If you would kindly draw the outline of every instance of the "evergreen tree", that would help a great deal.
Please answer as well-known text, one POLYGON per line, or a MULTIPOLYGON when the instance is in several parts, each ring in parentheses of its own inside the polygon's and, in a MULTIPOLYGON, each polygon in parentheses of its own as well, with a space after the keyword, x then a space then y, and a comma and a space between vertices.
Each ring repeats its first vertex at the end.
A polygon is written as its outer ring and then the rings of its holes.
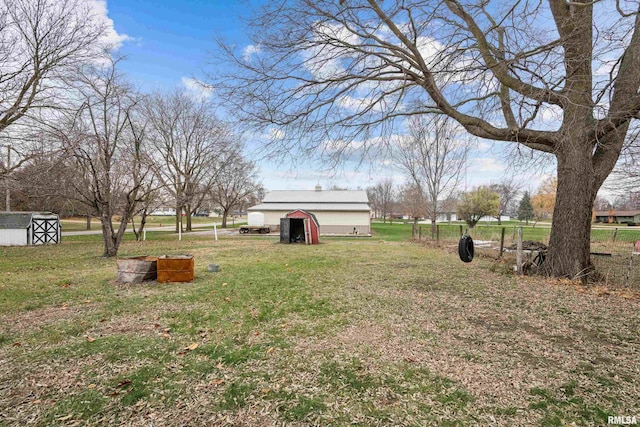
POLYGON ((523 196, 519 204, 517 215, 519 220, 525 220, 527 225, 529 220, 533 218, 534 214, 534 210, 530 200, 530 196, 528 191, 526 191, 523 196))

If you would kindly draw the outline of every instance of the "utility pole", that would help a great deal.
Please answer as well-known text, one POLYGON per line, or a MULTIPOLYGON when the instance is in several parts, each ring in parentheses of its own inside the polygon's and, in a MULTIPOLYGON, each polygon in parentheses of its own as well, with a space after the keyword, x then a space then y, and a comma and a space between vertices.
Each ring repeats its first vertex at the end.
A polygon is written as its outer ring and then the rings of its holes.
POLYGON ((10 212, 10 192, 9 177, 9 173, 11 162, 11 155, 10 157, 11 149, 11 145, 6 145, 7 151, 7 159, 5 179, 6 198, 5 200, 6 204, 5 208, 6 212, 10 212))

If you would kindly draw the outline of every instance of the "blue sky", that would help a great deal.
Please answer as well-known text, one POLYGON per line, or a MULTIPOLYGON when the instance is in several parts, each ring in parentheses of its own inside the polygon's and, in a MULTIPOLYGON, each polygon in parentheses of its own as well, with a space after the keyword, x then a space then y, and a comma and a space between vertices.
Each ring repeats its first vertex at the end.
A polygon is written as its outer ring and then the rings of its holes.
MULTIPOLYGON (((257 2, 208 0, 153 0, 107 0, 106 8, 115 30, 124 40, 119 51, 128 58, 122 65, 122 69, 136 86, 145 91, 168 90, 189 84, 190 79, 203 77, 216 36, 221 36, 242 48, 250 43, 243 31, 242 17, 249 16, 251 4, 255 6, 257 2)), ((323 170, 322 165, 317 166, 312 162, 280 165, 254 158, 258 162, 263 183, 268 190, 297 189, 312 189, 318 183, 325 187, 332 185, 354 188, 370 186, 384 178, 391 178, 398 184, 404 180, 401 173, 387 164, 378 165, 347 163, 339 170, 323 170)), ((468 187, 495 182, 502 178, 505 165, 494 155, 496 148, 485 142, 481 142, 468 161, 467 178, 468 187)), ((533 191, 537 185, 531 183, 531 178, 522 176, 530 182, 525 186, 533 191)), ((247 141, 248 146, 254 146, 258 141, 247 141)))

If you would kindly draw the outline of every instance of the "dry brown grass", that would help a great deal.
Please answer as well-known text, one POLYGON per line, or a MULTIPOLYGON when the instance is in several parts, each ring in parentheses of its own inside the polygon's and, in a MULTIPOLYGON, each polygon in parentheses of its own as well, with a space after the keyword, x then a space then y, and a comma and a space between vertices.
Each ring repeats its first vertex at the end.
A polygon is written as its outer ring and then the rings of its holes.
MULTIPOLYGON (((639 415, 638 382, 640 375, 640 316, 638 299, 623 292, 535 278, 513 278, 484 258, 465 265, 448 252, 416 245, 368 240, 330 240, 317 247, 278 245, 269 240, 221 241, 216 247, 199 239, 184 243, 196 257, 196 283, 181 285, 114 286, 112 265, 104 264, 74 290, 53 285, 41 304, 2 315, 0 350, 0 425, 217 425, 238 426, 323 425, 410 426, 437 425, 605 425, 607 415, 639 415), (212 258, 222 263, 222 274, 203 273, 212 258), (73 291, 62 301, 54 295, 73 291), (95 297, 88 298, 83 286, 91 289, 95 297)), ((146 247, 154 251, 166 251, 175 241, 146 247)), ((64 261, 57 271, 65 275, 64 261)), ((11 292, 11 282, 1 292, 11 292)))

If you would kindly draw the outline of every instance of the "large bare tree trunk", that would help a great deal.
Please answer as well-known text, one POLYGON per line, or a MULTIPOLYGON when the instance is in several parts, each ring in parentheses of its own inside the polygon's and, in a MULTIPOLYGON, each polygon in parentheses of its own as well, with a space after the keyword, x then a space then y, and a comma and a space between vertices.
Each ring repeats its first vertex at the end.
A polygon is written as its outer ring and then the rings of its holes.
POLYGON ((100 217, 101 221, 101 226, 103 235, 104 247, 103 257, 113 257, 117 255, 118 247, 117 249, 116 243, 113 237, 113 227, 111 223, 111 215, 106 212, 102 212, 100 217))
POLYGON ((191 205, 189 204, 187 204, 185 208, 186 216, 186 231, 192 231, 192 218, 191 205))
POLYGON ((558 188, 553 216, 548 256, 545 262, 545 269, 547 273, 557 277, 582 278, 591 273, 593 269, 590 259, 590 239, 592 208, 596 193, 598 188, 594 188, 594 174, 590 167, 591 163, 590 152, 572 142, 568 153, 558 153, 558 188))
POLYGON ((221 226, 222 228, 226 228, 227 226, 227 222, 228 212, 230 212, 226 209, 223 210, 222 224, 221 226))

